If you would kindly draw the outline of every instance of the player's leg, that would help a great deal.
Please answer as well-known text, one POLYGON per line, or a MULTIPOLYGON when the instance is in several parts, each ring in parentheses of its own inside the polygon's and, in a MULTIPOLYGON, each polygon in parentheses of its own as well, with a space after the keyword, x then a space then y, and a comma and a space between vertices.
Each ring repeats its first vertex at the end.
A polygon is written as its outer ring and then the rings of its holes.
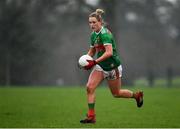
POLYGON ((87 87, 87 93, 88 109, 89 107, 88 111, 87 118, 84 119, 79 122, 83 123, 94 123, 96 122, 95 115, 95 90, 96 88, 101 82, 104 78, 103 76, 103 72, 101 71, 93 70, 90 75, 88 80, 87 87))
POLYGON ((141 91, 134 93, 131 91, 127 89, 121 89, 121 78, 118 78, 114 80, 108 80, 108 84, 112 94, 113 94, 114 97, 121 98, 134 98, 136 100, 137 106, 137 107, 141 107, 143 104, 143 92, 141 91))
POLYGON ((127 89, 121 89, 121 80, 122 72, 122 68, 120 65, 118 68, 108 73, 110 78, 106 78, 108 79, 108 84, 112 94, 113 94, 114 97, 123 98, 135 98, 136 102, 137 102, 137 106, 140 107, 143 105, 143 92, 139 91, 139 92, 134 93, 131 91, 127 89))
MULTIPOLYGON (((104 79, 103 74, 101 71, 93 70, 89 77, 87 84, 87 100, 89 105, 89 109, 94 109, 95 99, 95 90, 96 88, 102 81, 104 79)), ((89 110, 88 114, 95 114, 90 112, 92 111, 90 110, 89 110)))
POLYGON ((133 98, 133 94, 134 95, 132 91, 125 89, 121 89, 121 79, 119 76, 118 78, 113 80, 109 80, 107 81, 110 89, 113 96, 119 98, 133 98))

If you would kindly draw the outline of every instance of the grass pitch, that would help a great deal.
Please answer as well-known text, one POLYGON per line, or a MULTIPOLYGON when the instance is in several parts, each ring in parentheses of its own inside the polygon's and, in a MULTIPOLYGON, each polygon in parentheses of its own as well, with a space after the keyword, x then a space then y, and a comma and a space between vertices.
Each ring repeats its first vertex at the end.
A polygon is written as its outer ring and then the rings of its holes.
MULTIPOLYGON (((141 108, 137 108, 134 99, 123 99, 113 98, 108 88, 106 87, 101 87, 97 88, 96 95, 97 95, 95 108, 96 106, 97 123, 84 125, 79 123, 80 119, 84 118, 87 110, 86 97, 86 92, 85 88, 77 87, 73 88, 60 87, 62 88, 54 87, 50 88, 50 87, 43 88, 37 87, 20 88, 0 88, 0 128, 6 128, 4 127, 13 128, 46 128, 52 128, 50 127, 59 128, 132 128, 130 127, 139 128, 152 128, 156 127, 163 128, 180 128, 180 88, 144 88, 143 90, 145 95, 144 98, 144 106, 141 108)), ((136 89, 128 88, 134 91, 138 90, 136 89)))

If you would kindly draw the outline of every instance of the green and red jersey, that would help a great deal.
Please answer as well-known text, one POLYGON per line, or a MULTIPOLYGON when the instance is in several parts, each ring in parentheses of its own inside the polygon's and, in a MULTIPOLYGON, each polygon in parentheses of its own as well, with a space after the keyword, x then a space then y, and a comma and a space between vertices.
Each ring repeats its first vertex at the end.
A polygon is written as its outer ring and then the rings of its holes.
POLYGON ((121 62, 116 49, 116 44, 114 38, 112 34, 107 28, 103 27, 102 27, 100 31, 98 33, 94 32, 92 32, 91 37, 91 46, 89 47, 95 47, 97 54, 97 58, 98 58, 104 54, 105 50, 105 45, 112 45, 113 53, 113 55, 105 60, 99 63, 98 63, 103 69, 103 70, 107 71, 111 71, 113 69, 118 67, 121 63, 121 62))

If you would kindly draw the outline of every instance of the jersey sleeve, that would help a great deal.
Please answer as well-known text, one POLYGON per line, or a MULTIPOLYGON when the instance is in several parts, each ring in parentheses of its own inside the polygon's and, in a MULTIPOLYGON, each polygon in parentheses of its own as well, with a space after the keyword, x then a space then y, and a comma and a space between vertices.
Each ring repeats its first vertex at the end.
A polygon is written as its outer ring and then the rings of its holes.
POLYGON ((105 45, 112 45, 112 36, 111 35, 106 33, 107 34, 103 34, 101 38, 102 39, 102 43, 105 45))

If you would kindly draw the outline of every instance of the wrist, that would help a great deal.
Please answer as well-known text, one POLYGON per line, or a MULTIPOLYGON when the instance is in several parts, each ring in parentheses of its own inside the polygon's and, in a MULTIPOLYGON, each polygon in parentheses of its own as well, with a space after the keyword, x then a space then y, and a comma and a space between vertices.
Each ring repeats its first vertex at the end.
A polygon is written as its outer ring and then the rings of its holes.
POLYGON ((94 64, 97 64, 98 63, 95 59, 94 62, 94 64))

